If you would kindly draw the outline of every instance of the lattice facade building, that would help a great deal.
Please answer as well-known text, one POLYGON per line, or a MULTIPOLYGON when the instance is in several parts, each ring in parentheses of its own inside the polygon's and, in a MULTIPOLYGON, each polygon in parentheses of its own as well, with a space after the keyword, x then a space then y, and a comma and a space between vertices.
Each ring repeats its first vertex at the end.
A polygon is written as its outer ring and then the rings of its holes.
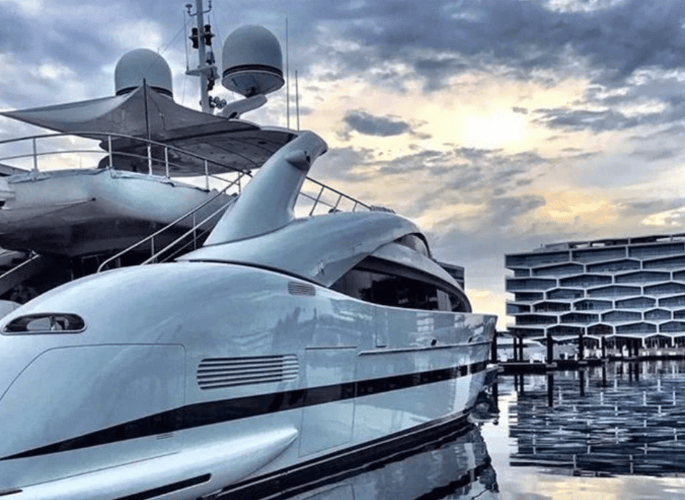
POLYGON ((513 317, 515 322, 508 327, 512 334, 522 337, 562 339, 582 335, 598 340, 602 338, 639 340, 642 348, 660 342, 664 345, 681 346, 685 336, 685 234, 676 234, 546 245, 532 252, 505 255, 505 265, 513 274, 506 278, 506 291, 513 295, 513 300, 507 300, 507 314, 513 317))

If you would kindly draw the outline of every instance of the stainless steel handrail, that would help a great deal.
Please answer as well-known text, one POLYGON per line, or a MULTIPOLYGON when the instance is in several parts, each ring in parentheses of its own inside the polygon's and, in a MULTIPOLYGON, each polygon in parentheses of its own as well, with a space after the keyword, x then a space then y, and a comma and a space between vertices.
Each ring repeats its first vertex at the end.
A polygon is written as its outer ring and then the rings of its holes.
POLYGON ((153 254, 153 255, 141 263, 140 265, 145 265, 156 261, 157 257, 172 248, 186 237, 200 228, 207 222, 218 214, 229 207, 236 200, 233 198, 213 212, 204 219, 195 225, 175 240, 162 249, 153 254))
MULTIPOLYGON (((156 141, 124 134, 112 133, 103 133, 83 131, 75 131, 67 133, 50 133, 0 140, 0 146, 30 140, 33 146, 31 153, 12 155, 0 158, 0 162, 26 158, 34 158, 34 172, 39 171, 37 159, 42 156, 79 153, 92 154, 107 154, 110 158, 110 165, 113 166, 112 159, 113 154, 146 160, 151 166, 152 162, 166 165, 167 174, 170 166, 180 165, 176 162, 169 162, 168 157, 169 150, 200 160, 206 164, 210 163, 231 172, 251 176, 250 172, 235 168, 212 159, 171 145, 156 141), (107 149, 71 149, 41 152, 37 151, 36 143, 37 139, 50 139, 73 136, 88 140, 93 140, 107 143, 107 149), (164 149, 164 158, 152 158, 148 147, 148 155, 140 155, 132 153, 112 150, 112 138, 131 140, 142 145, 157 146, 164 149)), ((335 210, 343 198, 354 203, 353 212, 358 205, 370 210, 369 206, 353 198, 310 177, 306 177, 306 180, 320 187, 319 195, 316 199, 304 193, 300 193, 305 197, 315 201, 310 212, 312 216, 317 205, 321 203, 335 210), (319 200, 325 191, 331 192, 339 196, 335 205, 319 200)), ((198 172, 198 176, 218 178, 213 174, 209 174, 205 168, 205 172, 198 172)), ((233 153, 258 166, 259 164, 245 155, 233 153)))
POLYGON ((42 257, 40 255, 34 252, 31 252, 28 258, 19 264, 9 269, 0 275, 0 281, 6 277, 14 273, 19 269, 29 266, 32 262, 42 257))
MULTIPOLYGON (((157 146, 208 162, 226 169, 233 172, 245 172, 244 170, 238 169, 198 154, 187 151, 171 145, 149 139, 122 134, 114 133, 103 133, 83 131, 72 131, 74 132, 43 134, 0 140, 0 146, 7 144, 31 140, 33 143, 38 139, 49 139, 62 137, 77 136, 83 139, 96 141, 106 139, 108 142, 108 149, 111 145, 111 138, 128 139, 146 145, 150 145, 157 146)), ((28 158, 53 154, 65 154, 64 150, 45 153, 38 153, 35 148, 30 154, 21 155, 5 158, 0 158, 0 162, 5 161, 8 159, 28 158)), ((117 152, 109 150, 103 149, 100 151, 90 151, 86 150, 86 152, 97 152, 110 155, 117 152)), ((257 166, 260 166, 257 162, 237 153, 236 154, 257 166)), ((71 152, 80 152, 80 150, 70 151, 71 152)), ((147 156, 141 156, 141 158, 147 158, 147 156)))
MULTIPOLYGON (((228 183, 223 189, 202 203, 163 227, 102 262, 98 268, 97 272, 104 270, 110 263, 146 243, 151 241, 152 255, 145 263, 154 259, 203 225, 221 211, 226 209, 231 200, 213 213, 199 224, 194 224, 189 231, 159 252, 154 251, 155 238, 194 214, 224 194, 232 187, 237 185, 238 193, 242 191, 241 179, 246 175, 251 177, 251 173, 222 163, 211 158, 167 144, 152 140, 119 133, 104 133, 84 131, 75 131, 66 133, 50 133, 0 140, 0 146, 30 141, 31 153, 15 154, 0 158, 0 162, 20 159, 33 158, 33 168, 26 173, 39 173, 38 157, 55 155, 88 154, 100 154, 109 156, 108 169, 117 170, 113 160, 115 155, 143 160, 147 160, 149 175, 153 173, 153 164, 164 165, 167 179, 170 166, 179 166, 183 163, 169 161, 169 151, 175 152, 182 156, 201 161, 204 165, 203 172, 197 171, 198 176, 204 176, 206 180, 206 189, 209 190, 209 177, 228 183), (74 136, 87 141, 99 141, 101 149, 93 149, 86 144, 81 148, 75 147, 45 151, 38 151, 38 140, 46 140, 74 136), (114 151, 113 146, 113 139, 129 140, 132 146, 146 146, 147 155, 126 151, 114 151), (237 173, 236 177, 232 180, 225 179, 209 172, 208 165, 217 165, 228 173, 237 173), (163 158, 158 158, 152 156, 152 146, 163 149, 163 158)), ((352 212, 361 207, 371 210, 370 206, 358 200, 324 184, 310 177, 305 177, 307 181, 319 187, 316 198, 302 191, 298 195, 314 201, 308 214, 312 216, 320 204, 337 211, 342 200, 353 202, 352 212), (334 204, 323 200, 324 193, 332 193, 338 197, 334 204)), ((259 168, 259 163, 242 154, 235 152, 234 153, 259 168)))
POLYGON ((355 211, 358 206, 363 207, 370 211, 372 207, 354 198, 309 177, 305 179, 321 188, 316 197, 302 191, 298 195, 311 200, 314 202, 309 212, 309 216, 313 215, 317 205, 322 204, 334 210, 337 210, 343 198, 354 203, 353 207, 351 211, 355 211), (322 196, 325 191, 329 191, 339 196, 334 206, 333 205, 321 199, 322 196))
POLYGON ((98 273, 104 270, 105 266, 136 248, 149 241, 154 241, 154 238, 171 228, 192 215, 193 215, 223 194, 230 188, 238 182, 242 176, 239 176, 239 178, 231 182, 220 191, 194 208, 157 231, 140 240, 102 262, 96 272, 98 273))

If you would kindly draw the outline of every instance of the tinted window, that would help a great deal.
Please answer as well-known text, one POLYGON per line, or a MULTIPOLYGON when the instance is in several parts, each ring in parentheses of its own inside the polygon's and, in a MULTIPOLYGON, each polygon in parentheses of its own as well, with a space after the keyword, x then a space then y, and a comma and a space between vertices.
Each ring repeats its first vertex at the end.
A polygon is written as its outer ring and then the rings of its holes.
POLYGON ((85 329, 85 322, 81 317, 75 314, 63 313, 40 313, 36 314, 31 314, 18 317, 9 322, 4 328, 3 333, 6 334, 61 333, 79 333, 85 329))
POLYGON ((453 311, 466 311, 465 306, 459 298, 431 284, 408 278, 361 270, 353 269, 334 284, 331 289, 355 298, 376 304, 414 309, 453 311))

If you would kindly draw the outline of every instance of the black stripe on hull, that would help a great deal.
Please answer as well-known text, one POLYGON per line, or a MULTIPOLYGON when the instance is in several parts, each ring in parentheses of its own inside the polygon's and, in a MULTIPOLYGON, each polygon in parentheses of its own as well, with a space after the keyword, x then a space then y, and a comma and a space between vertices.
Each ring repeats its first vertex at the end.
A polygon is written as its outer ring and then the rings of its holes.
POLYGON ((414 455, 430 445, 435 445, 455 439, 466 434, 474 429, 474 425, 467 420, 467 414, 458 414, 424 424, 381 438, 351 447, 268 474, 225 487, 217 498, 223 500, 239 500, 247 498, 271 498, 283 495, 291 496, 332 483, 336 483, 365 471, 414 455))
POLYGON ((488 363, 484 361, 469 365, 457 366, 422 372, 302 389, 193 404, 145 417, 84 435, 2 458, 1 460, 8 460, 33 457, 97 446, 200 427, 279 412, 405 389, 453 379, 480 372, 486 369, 488 363))
POLYGON ((187 488, 208 482, 211 478, 210 473, 197 477, 159 487, 123 497, 116 498, 116 500, 148 500, 187 488))

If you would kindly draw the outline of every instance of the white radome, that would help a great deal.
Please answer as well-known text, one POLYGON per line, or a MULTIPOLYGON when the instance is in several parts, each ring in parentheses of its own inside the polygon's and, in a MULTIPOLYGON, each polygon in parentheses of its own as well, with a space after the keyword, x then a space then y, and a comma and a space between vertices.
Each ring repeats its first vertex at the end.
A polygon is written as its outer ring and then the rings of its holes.
POLYGON ((245 26, 237 29, 227 37, 223 46, 222 59, 224 68, 222 82, 225 87, 232 91, 248 97, 260 94, 266 94, 281 88, 284 84, 282 54, 280 43, 272 32, 260 26, 245 26))
POLYGON ((142 48, 133 50, 125 54, 118 62, 115 69, 115 91, 116 95, 120 95, 125 94, 143 85, 144 79, 148 86, 170 96, 173 96, 172 78, 170 67, 162 56, 149 49, 142 48))

